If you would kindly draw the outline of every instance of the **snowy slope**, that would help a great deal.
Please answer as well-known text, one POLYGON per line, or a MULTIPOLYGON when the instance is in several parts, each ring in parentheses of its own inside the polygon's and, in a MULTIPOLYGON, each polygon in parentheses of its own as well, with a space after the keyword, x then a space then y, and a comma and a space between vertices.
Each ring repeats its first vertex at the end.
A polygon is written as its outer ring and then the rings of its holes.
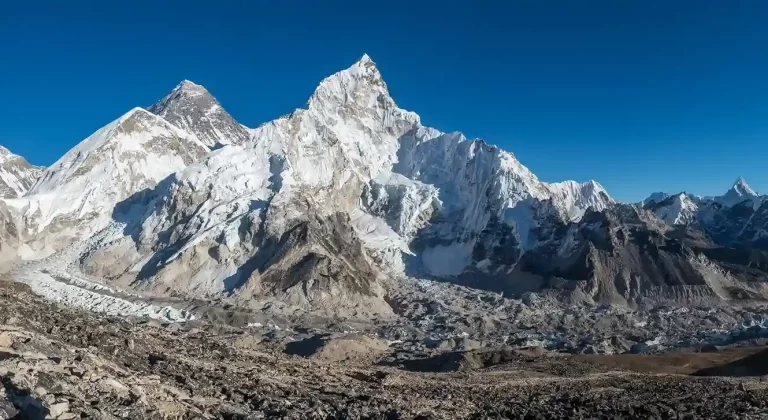
POLYGON ((36 181, 40 174, 43 168, 29 164, 23 157, 14 154, 4 147, 0 146, 0 198, 13 198, 23 196, 36 181))
POLYGON ((698 213, 700 200, 696 197, 683 193, 669 196, 661 201, 652 201, 645 207, 651 210, 662 220, 670 225, 686 225, 691 223, 696 220, 698 213))
POLYGON ((249 133, 248 129, 235 121, 220 104, 205 88, 185 79, 172 91, 168 95, 152 106, 148 110, 176 126, 194 135, 207 146, 212 148, 219 144, 239 144, 249 140, 249 133))
POLYGON ((111 221, 113 209, 121 201, 142 190, 153 187, 163 178, 197 160, 208 152, 208 148, 193 136, 177 128, 160 118, 140 108, 135 108, 82 141, 42 173, 36 183, 24 197, 5 201, 14 216, 22 240, 31 249, 46 254, 78 238, 86 238, 111 221))

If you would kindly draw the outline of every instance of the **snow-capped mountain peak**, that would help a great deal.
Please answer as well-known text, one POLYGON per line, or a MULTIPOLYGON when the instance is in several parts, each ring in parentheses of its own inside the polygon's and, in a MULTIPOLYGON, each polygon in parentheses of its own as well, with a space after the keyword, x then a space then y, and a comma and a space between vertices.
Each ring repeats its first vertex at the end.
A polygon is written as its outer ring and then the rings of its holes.
POLYGON ((206 88, 189 80, 184 79, 172 92, 183 92, 184 94, 196 96, 205 95, 210 95, 206 88))
POLYGON ((646 208, 652 211, 661 219, 670 225, 683 225, 691 223, 697 216, 700 201, 698 197, 683 192, 678 194, 669 195, 659 201, 653 200, 647 201, 646 208))
POLYGON ((7 202, 13 207, 13 216, 23 228, 23 240, 28 241, 32 250, 42 255, 85 237, 109 224, 115 204, 138 192, 153 187, 164 178, 198 160, 210 150, 194 136, 142 108, 135 108, 102 128, 78 144, 43 172, 36 184, 24 197, 7 202))
POLYGON ((358 63, 362 63, 364 64, 370 62, 372 63, 373 62, 369 55, 366 53, 364 53, 358 61, 358 63))
MULTIPOLYGON (((52 165, 46 169, 35 186, 31 189, 30 194, 36 194, 56 191, 73 179, 88 174, 93 167, 101 162, 117 162, 122 156, 129 157, 130 153, 149 150, 159 154, 167 152, 158 149, 160 143, 174 139, 182 139, 183 145, 173 147, 182 155, 194 148, 196 157, 198 150, 207 151, 207 147, 192 135, 172 125, 160 117, 142 108, 136 107, 96 132, 78 144, 52 165)), ((162 173, 166 175, 170 173, 166 168, 151 168, 135 175, 147 176, 153 173, 162 173)))
POLYGON ((757 196, 758 194, 751 188, 743 177, 739 177, 734 183, 731 189, 733 191, 741 196, 757 196))
POLYGON ((761 200, 759 196, 747 183, 743 177, 739 177, 734 183, 732 187, 722 196, 715 197, 715 201, 725 206, 729 207, 747 201, 752 201, 754 206, 758 206, 761 200))
POLYGON ((562 207, 568 220, 576 221, 580 219, 589 207, 596 211, 600 211, 606 208, 615 202, 610 196, 603 186, 594 180, 591 180, 583 183, 579 183, 575 181, 565 181, 557 183, 546 183, 545 185, 551 193, 551 197, 562 207))
POLYGON ((24 158, 13 153, 5 147, 0 146, 0 198, 14 198, 24 195, 28 190, 36 181, 40 174, 43 168, 29 164, 24 158))
POLYGON ((416 114, 399 108, 390 96, 378 70, 369 57, 365 56, 350 67, 322 80, 308 101, 306 109, 299 109, 287 116, 260 126, 252 131, 253 144, 279 156, 292 170, 289 177, 295 177, 298 182, 314 185, 339 186, 354 178, 366 182, 389 169, 396 160, 400 137, 419 125, 419 118, 416 114))
MULTIPOLYGON (((370 109, 376 111, 396 108, 394 101, 389 94, 387 86, 374 62, 366 54, 351 66, 322 80, 308 102, 308 110, 316 109, 322 112, 330 107, 349 107, 370 109)), ((418 115, 409 113, 414 120, 418 120, 418 115)))
POLYGON ((203 86, 187 80, 183 80, 171 92, 158 102, 148 108, 149 111, 163 118, 172 124, 194 135, 208 147, 226 144, 240 144, 247 141, 250 136, 249 130, 237 122, 203 86))

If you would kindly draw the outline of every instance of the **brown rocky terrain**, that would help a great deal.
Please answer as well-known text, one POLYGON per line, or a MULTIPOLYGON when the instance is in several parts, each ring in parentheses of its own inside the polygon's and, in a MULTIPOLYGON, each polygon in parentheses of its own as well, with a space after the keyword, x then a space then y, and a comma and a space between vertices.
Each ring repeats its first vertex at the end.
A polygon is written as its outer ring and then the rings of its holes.
POLYGON ((768 418, 768 386, 759 375, 765 374, 765 347, 713 348, 711 352, 652 355, 562 355, 541 350, 483 349, 442 353, 438 349, 431 357, 410 360, 387 357, 392 351, 383 339, 358 334, 318 336, 302 341, 283 338, 278 334, 206 323, 164 324, 149 320, 112 318, 51 303, 31 293, 24 284, 0 282, 0 379, 5 393, 0 395, 0 418, 193 419, 295 418, 318 419, 365 418, 375 419, 542 418, 768 418))

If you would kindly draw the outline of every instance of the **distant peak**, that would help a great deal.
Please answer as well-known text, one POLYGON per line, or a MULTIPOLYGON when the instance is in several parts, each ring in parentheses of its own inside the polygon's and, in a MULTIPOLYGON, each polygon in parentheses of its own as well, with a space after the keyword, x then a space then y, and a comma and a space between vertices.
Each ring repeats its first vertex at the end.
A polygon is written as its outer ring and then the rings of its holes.
POLYGON ((751 188, 743 177, 738 177, 734 183, 731 189, 740 195, 757 196, 758 194, 751 188))

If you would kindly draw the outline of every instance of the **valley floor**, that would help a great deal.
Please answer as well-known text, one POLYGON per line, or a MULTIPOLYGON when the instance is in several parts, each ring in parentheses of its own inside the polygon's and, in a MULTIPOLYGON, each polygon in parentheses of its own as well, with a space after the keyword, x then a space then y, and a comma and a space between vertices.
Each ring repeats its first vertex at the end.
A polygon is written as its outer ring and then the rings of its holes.
POLYGON ((0 282, 0 380, 6 393, 0 395, 0 418, 20 412, 28 418, 160 419, 165 418, 379 418, 384 419, 539 418, 768 418, 768 384, 759 376, 768 374, 768 348, 760 346, 720 349, 705 353, 682 353, 655 355, 562 355, 544 351, 484 348, 465 352, 437 352, 426 358, 391 357, 383 341, 361 336, 314 336, 298 341, 276 333, 254 333, 252 329, 195 322, 176 324, 144 319, 140 321, 97 314, 44 300, 21 283, 0 282))

